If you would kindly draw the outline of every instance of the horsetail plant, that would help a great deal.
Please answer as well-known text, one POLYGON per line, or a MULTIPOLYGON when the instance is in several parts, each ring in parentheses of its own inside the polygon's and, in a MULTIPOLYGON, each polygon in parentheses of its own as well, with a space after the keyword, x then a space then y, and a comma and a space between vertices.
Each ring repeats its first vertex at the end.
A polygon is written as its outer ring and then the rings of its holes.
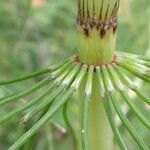
POLYGON ((21 120, 22 126, 23 126, 30 120, 41 112, 41 114, 37 121, 28 131, 24 132, 22 127, 14 144, 9 147, 9 150, 14 150, 18 149, 26 143, 30 139, 63 107, 64 119, 73 137, 75 145, 75 150, 79 149, 86 150, 113 150, 114 145, 113 140, 114 138, 120 147, 121 150, 127 150, 128 148, 123 139, 115 120, 115 114, 119 117, 123 126, 129 133, 137 145, 140 150, 148 150, 149 148, 130 122, 126 115, 122 110, 121 106, 123 101, 128 105, 130 109, 134 114, 147 129, 150 130, 150 122, 132 100, 126 91, 129 90, 133 91, 144 103, 150 104, 150 99, 141 92, 131 79, 131 75, 137 77, 150 84, 150 57, 115 51, 117 24, 117 17, 119 6, 119 0, 78 0, 77 32, 78 38, 78 53, 67 60, 59 64, 38 72, 36 72, 27 76, 11 80, 1 81, 0 85, 3 86, 30 79, 43 75, 47 75, 47 77, 31 88, 21 93, 5 97, 0 99, 0 107, 17 101, 39 90, 44 87, 46 87, 46 91, 21 107, 14 110, 0 117, 0 124, 4 123, 11 118, 23 112, 28 112, 21 120), (67 105, 69 98, 77 91, 79 92, 80 108, 82 113, 80 124, 81 141, 82 145, 77 146, 75 135, 67 115, 67 105))

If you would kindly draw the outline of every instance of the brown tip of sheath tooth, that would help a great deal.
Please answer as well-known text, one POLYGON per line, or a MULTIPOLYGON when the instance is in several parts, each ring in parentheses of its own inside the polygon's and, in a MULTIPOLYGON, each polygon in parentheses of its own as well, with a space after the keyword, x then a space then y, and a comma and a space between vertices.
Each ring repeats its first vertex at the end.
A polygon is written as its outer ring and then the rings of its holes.
POLYGON ((89 34, 89 29, 85 28, 84 31, 85 34, 88 38, 89 34))
POLYGON ((106 30, 102 29, 101 28, 100 35, 102 38, 105 36, 106 32, 106 30))
POLYGON ((96 14, 96 9, 95 0, 91 0, 93 1, 93 5, 92 10, 88 9, 92 7, 89 7, 89 0, 78 0, 78 14, 77 21, 78 25, 80 25, 83 29, 86 36, 89 36, 90 32, 93 28, 96 28, 99 32, 101 37, 104 37, 106 35, 107 29, 108 31, 111 27, 112 28, 114 33, 116 32, 117 26, 117 14, 119 7, 119 1, 121 0, 115 0, 115 4, 113 1, 114 0, 108 0, 108 5, 106 10, 104 10, 104 6, 105 0, 102 0, 101 5, 99 12, 99 14, 96 14), (113 2, 113 6, 111 6, 111 2, 113 2), (113 12, 108 12, 111 10, 113 12), (105 13, 103 12, 106 11, 105 13), (114 8, 111 8, 112 7, 114 8))

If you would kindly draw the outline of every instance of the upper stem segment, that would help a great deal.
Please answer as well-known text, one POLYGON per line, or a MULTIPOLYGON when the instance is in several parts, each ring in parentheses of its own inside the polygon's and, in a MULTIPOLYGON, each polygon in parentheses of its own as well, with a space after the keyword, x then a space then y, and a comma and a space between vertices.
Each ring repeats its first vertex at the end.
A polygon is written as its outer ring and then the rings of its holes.
POLYGON ((77 29, 78 31, 78 45, 79 57, 80 61, 86 64, 91 65, 100 65, 108 63, 112 61, 113 61, 115 47, 116 41, 117 18, 117 14, 119 6, 119 0, 79 0, 78 5, 77 29))

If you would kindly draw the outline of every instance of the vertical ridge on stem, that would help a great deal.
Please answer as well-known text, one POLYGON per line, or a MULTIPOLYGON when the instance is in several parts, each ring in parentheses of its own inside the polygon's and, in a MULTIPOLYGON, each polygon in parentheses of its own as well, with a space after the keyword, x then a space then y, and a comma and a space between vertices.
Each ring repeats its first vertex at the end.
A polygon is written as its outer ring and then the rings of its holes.
POLYGON ((78 47, 79 57, 80 61, 86 64, 91 65, 101 65, 112 61, 114 55, 116 40, 117 19, 117 14, 119 7, 119 0, 79 0, 78 3, 78 14, 77 21, 78 41, 78 47))

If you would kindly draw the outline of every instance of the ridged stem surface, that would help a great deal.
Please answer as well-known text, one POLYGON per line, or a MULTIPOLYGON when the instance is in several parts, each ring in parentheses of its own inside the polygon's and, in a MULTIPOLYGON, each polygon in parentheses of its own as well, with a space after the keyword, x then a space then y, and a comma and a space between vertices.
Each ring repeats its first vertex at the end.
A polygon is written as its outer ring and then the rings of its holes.
MULTIPOLYGON (((113 134, 108 120, 107 117, 104 107, 102 98, 100 96, 99 86, 97 77, 95 73, 94 72, 93 81, 92 94, 89 104, 90 102, 89 106, 88 125, 88 135, 87 140, 88 138, 88 144, 89 150, 113 150, 113 134)), ((85 94, 84 96, 85 87, 85 83, 86 79, 85 78, 81 85, 79 93, 79 97, 81 104, 85 99, 85 94)), ((81 143, 80 146, 79 150, 83 150, 81 147, 81 143)), ((82 107, 82 104, 81 105, 82 107)))

